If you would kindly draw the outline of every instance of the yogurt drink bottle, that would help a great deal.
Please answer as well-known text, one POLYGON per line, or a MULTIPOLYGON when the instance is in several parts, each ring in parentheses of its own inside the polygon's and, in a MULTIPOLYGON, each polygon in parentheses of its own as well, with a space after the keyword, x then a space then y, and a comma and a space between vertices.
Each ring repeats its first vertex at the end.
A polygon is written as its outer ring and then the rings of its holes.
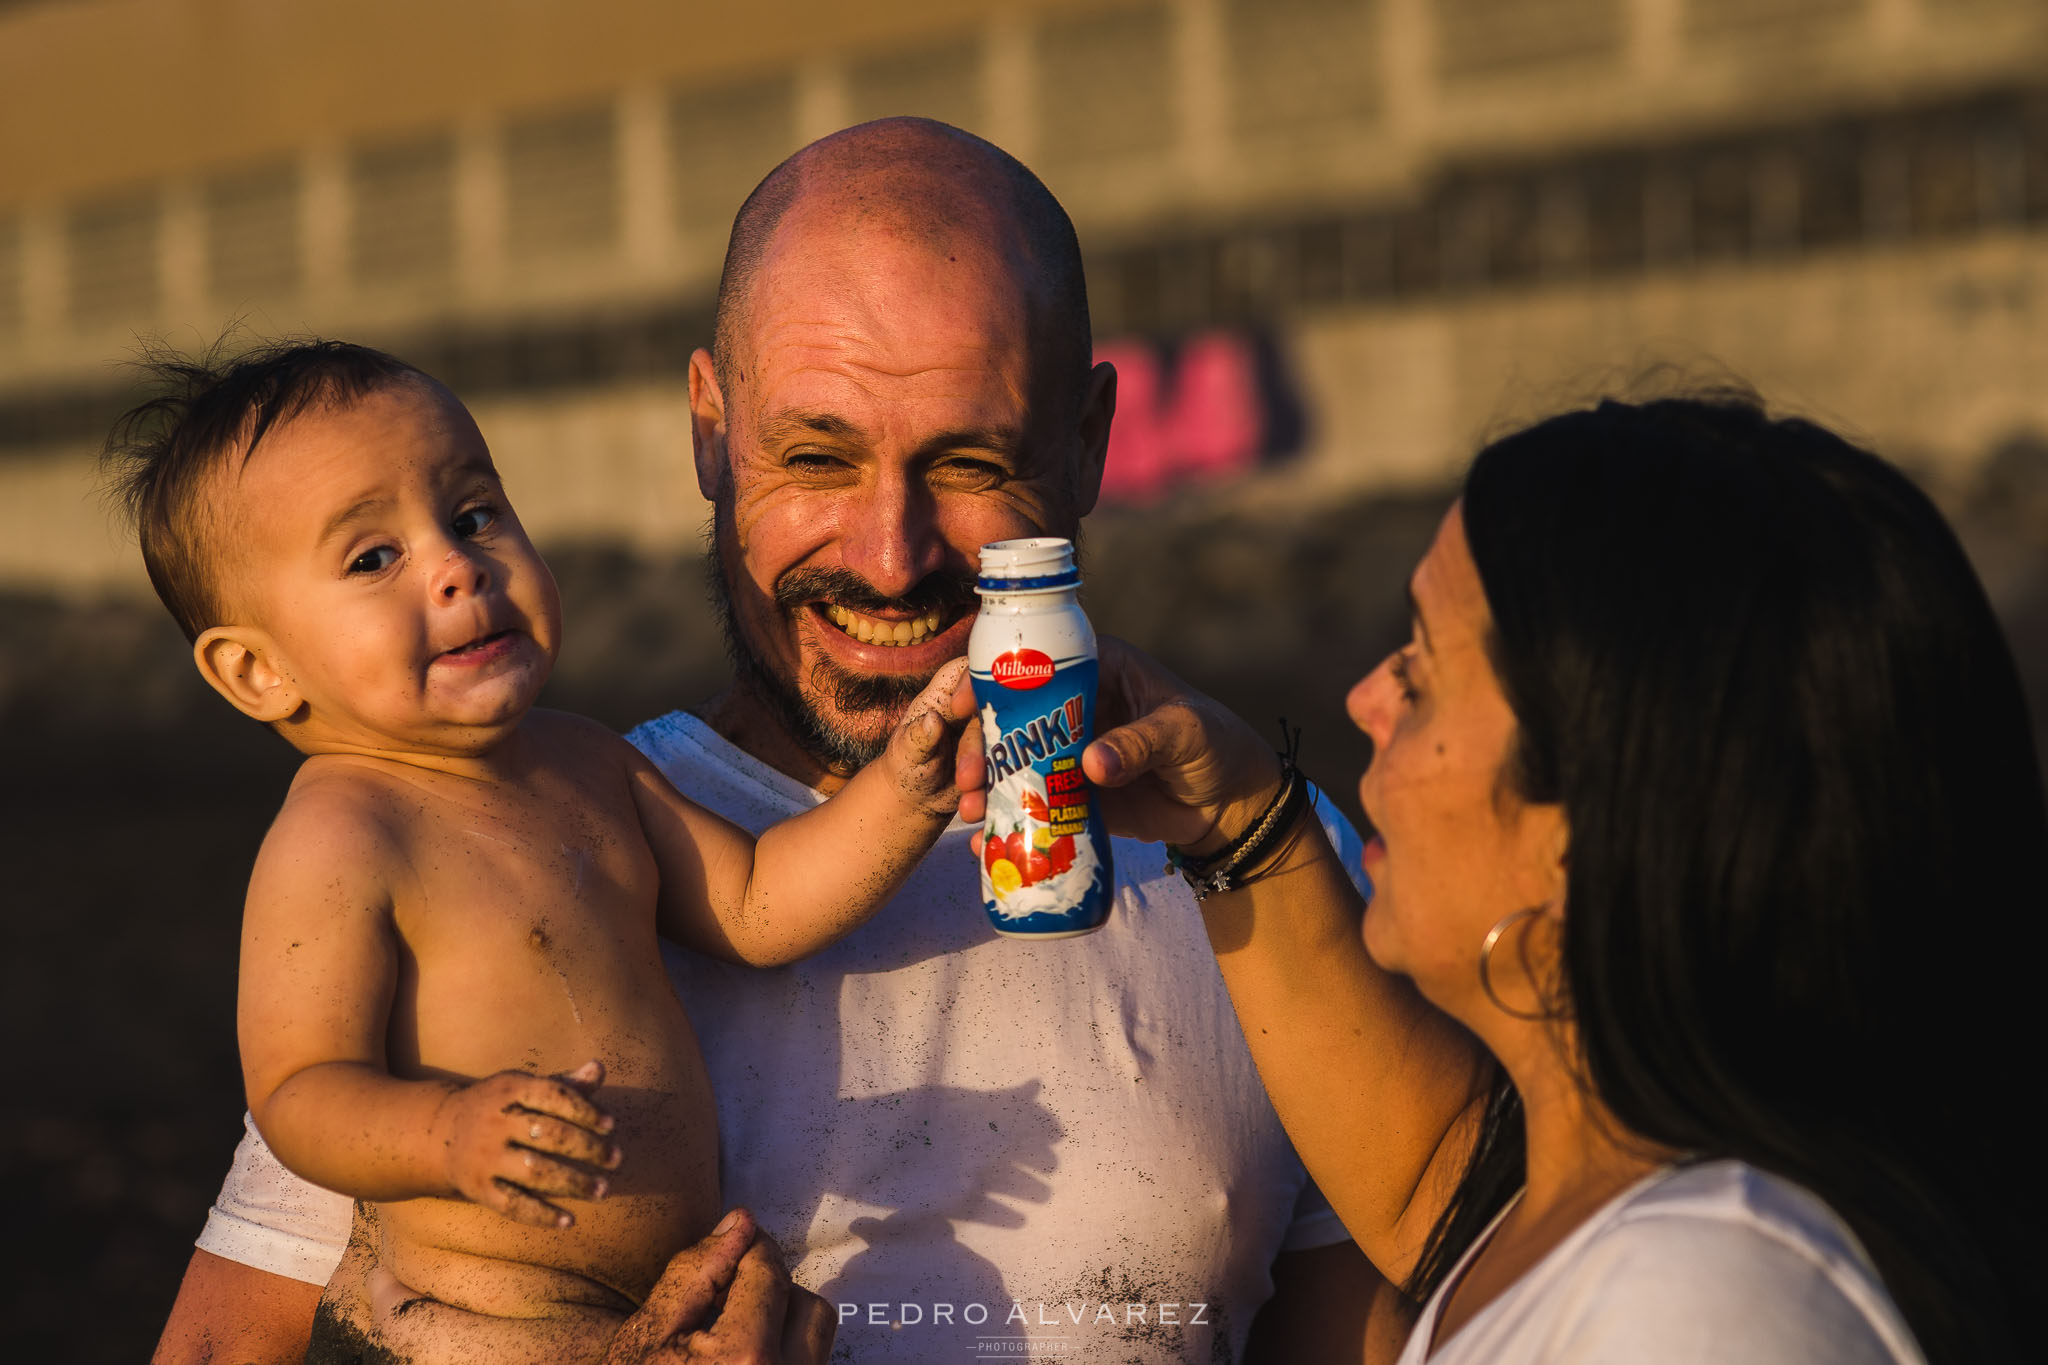
POLYGON ((1111 845, 1080 768, 1080 756, 1093 734, 1098 665, 1095 633, 1076 600, 1080 579, 1069 540, 1033 537, 984 545, 977 588, 983 603, 969 638, 968 655, 986 753, 987 809, 980 873, 983 904, 998 934, 1031 939, 1068 938, 1100 929, 1108 917, 1114 890, 1111 845))

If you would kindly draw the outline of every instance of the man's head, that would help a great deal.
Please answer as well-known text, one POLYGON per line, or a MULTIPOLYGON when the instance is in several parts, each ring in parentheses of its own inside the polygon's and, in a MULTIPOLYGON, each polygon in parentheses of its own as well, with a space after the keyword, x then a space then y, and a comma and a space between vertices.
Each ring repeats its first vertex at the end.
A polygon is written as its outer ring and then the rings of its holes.
POLYGON ((167 391, 124 417, 107 451, 119 490, 136 521, 152 583, 189 638, 202 675, 232 703, 308 751, 342 748, 452 754, 478 753, 502 738, 532 704, 555 656, 559 609, 553 582, 509 508, 482 437, 460 402, 427 376, 382 353, 338 342, 267 347, 226 366, 170 358, 150 366, 167 391))
POLYGON ((1072 535, 1096 495, 1114 402, 1114 373, 1093 365, 1079 249, 1066 214, 1030 171, 985 141, 930 120, 890 119, 849 129, 805 148, 766 177, 737 215, 719 293, 714 347, 693 357, 690 384, 699 485, 714 505, 718 587, 740 685, 770 707, 785 731, 820 764, 844 771, 872 757, 903 707, 943 662, 963 652, 973 612, 974 554, 985 541, 1037 534, 1072 535))

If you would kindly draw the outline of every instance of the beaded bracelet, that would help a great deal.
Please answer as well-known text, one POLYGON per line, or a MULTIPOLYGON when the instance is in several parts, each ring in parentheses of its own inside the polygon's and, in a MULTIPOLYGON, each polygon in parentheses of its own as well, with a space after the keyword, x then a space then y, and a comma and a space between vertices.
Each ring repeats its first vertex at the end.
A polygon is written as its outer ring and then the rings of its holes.
POLYGON ((1239 837, 1208 857, 1197 857, 1169 844, 1168 849, 1168 871, 1177 871, 1190 884, 1199 902, 1215 892, 1234 890, 1254 880, 1260 862, 1278 840, 1292 828, 1309 799, 1310 785, 1297 764, 1300 728, 1289 729, 1284 718, 1280 721, 1285 748, 1279 752, 1282 768, 1282 786, 1264 811, 1239 837))

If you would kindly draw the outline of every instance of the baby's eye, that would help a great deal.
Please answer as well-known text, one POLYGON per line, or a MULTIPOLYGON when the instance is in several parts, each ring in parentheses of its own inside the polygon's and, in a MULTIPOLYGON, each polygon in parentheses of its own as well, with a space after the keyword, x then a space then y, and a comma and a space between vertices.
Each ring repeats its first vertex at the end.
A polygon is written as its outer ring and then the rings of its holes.
POLYGON ((351 561, 348 567, 348 574, 374 574, 391 566, 397 559, 397 550, 392 546, 379 546, 361 554, 351 561))
POLYGON ((489 506, 480 504, 464 509, 455 516, 451 523, 451 529, 459 536, 465 539, 479 535, 496 521, 497 513, 489 506))

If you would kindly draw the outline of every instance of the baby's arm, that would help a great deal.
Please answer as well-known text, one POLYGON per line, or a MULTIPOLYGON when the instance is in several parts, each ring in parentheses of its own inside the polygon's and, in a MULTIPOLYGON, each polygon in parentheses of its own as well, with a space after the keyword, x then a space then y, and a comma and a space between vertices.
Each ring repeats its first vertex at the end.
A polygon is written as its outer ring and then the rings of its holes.
POLYGON ((523 1223, 566 1227, 574 1218, 548 1201, 552 1197, 601 1198, 606 1182, 597 1169, 617 1166, 618 1150, 605 1135, 612 1122, 587 1096, 603 1079, 596 1062, 560 1079, 507 1071, 478 1081, 397 1079, 388 1071, 385 1047, 402 948, 393 917, 393 889, 409 876, 402 845, 373 793, 344 775, 300 780, 266 838, 253 873, 244 917, 238 1000, 238 1030, 247 1097, 258 1128, 279 1160, 306 1180, 357 1198, 384 1201, 429 1196, 469 1198, 523 1223))
POLYGON ((969 713, 954 696, 966 661, 948 663, 910 706, 880 755, 823 805, 768 828, 758 840, 680 796, 644 758, 633 756, 634 797, 660 872, 659 926, 663 935, 710 955, 754 965, 778 965, 818 951, 864 922, 893 894, 950 822, 957 807, 954 740, 969 713))

